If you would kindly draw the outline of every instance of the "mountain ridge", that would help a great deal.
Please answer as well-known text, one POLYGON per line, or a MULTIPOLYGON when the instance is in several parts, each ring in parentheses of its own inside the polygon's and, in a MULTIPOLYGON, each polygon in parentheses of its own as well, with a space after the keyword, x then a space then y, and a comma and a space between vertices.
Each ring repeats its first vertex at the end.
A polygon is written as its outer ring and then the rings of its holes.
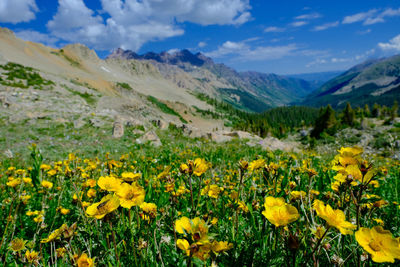
POLYGON ((193 53, 186 49, 181 50, 170 53, 164 51, 160 53, 149 52, 141 55, 131 51, 118 48, 111 53, 107 58, 119 58, 132 59, 151 62, 160 68, 160 63, 178 67, 188 74, 193 76, 202 81, 207 82, 205 78, 200 75, 200 70, 207 71, 211 74, 208 78, 212 77, 213 79, 225 84, 225 87, 215 87, 215 95, 230 103, 239 102, 237 107, 243 106, 251 111, 260 112, 272 107, 288 105, 293 102, 300 100, 313 90, 316 89, 311 86, 305 80, 283 76, 275 74, 257 72, 253 71, 239 72, 232 68, 222 63, 216 63, 210 58, 199 52, 193 53), (245 102, 242 98, 248 99, 245 102))
POLYGON ((400 55, 395 55, 387 58, 371 59, 363 62, 352 67, 338 76, 330 80, 324 84, 317 90, 311 93, 301 104, 313 106, 321 106, 330 104, 335 108, 343 108, 346 102, 348 102, 355 106, 372 105, 376 103, 383 105, 392 105, 394 100, 400 100, 400 55))

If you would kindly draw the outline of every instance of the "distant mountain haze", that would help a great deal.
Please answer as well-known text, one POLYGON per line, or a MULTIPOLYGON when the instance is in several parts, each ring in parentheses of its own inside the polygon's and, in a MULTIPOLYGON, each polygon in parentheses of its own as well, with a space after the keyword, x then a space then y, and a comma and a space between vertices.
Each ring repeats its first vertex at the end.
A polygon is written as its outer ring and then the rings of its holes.
POLYGON ((161 73, 166 75, 167 70, 170 76, 171 69, 165 68, 165 65, 172 65, 177 67, 205 84, 213 83, 213 95, 239 108, 250 111, 260 112, 272 107, 288 105, 293 102, 298 102, 317 88, 311 83, 302 79, 250 71, 246 72, 238 72, 222 63, 216 63, 210 58, 200 53, 194 54, 186 49, 171 53, 165 52, 157 53, 151 52, 141 55, 131 51, 118 48, 110 54, 107 58, 119 58, 141 60, 143 61, 148 60, 158 67, 161 73), (216 82, 224 86, 215 86, 216 82))

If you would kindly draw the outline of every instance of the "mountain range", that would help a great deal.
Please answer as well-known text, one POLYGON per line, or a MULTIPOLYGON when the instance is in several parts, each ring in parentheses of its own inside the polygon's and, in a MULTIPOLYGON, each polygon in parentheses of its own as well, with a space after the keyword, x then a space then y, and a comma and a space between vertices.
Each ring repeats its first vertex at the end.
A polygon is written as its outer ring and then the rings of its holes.
POLYGON ((376 103, 391 105, 395 99, 400 100, 400 56, 366 61, 342 73, 336 72, 293 75, 280 75, 255 72, 239 72, 222 63, 216 63, 210 58, 201 53, 193 53, 188 50, 156 53, 152 52, 140 55, 132 51, 116 49, 105 59, 99 58, 94 50, 80 44, 71 44, 59 49, 47 47, 41 44, 19 39, 8 28, 0 28, 0 120, 16 121, 47 116, 58 120, 95 122, 99 120, 114 121, 117 117, 127 121, 145 122, 160 121, 191 124, 206 131, 224 127, 225 123, 224 119, 217 119, 204 116, 204 111, 216 109, 201 97, 205 96, 229 103, 239 109, 252 112, 261 112, 277 106, 297 105, 320 106, 330 104, 335 108, 342 108, 349 101, 353 106, 376 103))
POLYGON ((378 59, 368 60, 351 68, 345 72, 322 85, 319 89, 313 92, 302 101, 300 104, 314 106, 321 106, 329 104, 336 108, 343 108, 348 102, 355 106, 364 106, 365 104, 372 105, 375 103, 391 106, 395 100, 400 101, 400 55, 378 59))
POLYGON ((120 58, 128 60, 138 60, 153 63, 166 78, 173 78, 177 84, 183 84, 183 81, 179 81, 177 78, 182 71, 198 80, 204 87, 213 88, 208 91, 215 97, 221 99, 241 109, 251 111, 260 112, 272 107, 287 105, 300 100, 317 88, 312 83, 302 79, 258 72, 239 72, 223 64, 214 62, 211 58, 207 57, 201 53, 193 53, 186 49, 171 53, 165 52, 157 53, 151 52, 141 55, 131 51, 118 48, 106 58, 110 59, 115 58, 120 58), (169 67, 174 65, 176 68, 169 67))

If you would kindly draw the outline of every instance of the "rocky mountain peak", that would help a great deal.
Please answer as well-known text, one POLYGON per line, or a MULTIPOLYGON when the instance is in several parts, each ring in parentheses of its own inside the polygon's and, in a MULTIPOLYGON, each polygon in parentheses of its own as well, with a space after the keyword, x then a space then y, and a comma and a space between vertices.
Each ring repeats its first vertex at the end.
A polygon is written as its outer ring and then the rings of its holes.
POLYGON ((207 63, 208 64, 213 63, 212 59, 207 57, 199 52, 194 54, 187 49, 180 50, 175 52, 171 52, 164 51, 160 53, 150 52, 140 55, 130 50, 123 50, 122 48, 118 48, 111 53, 107 58, 119 58, 128 59, 149 60, 153 60, 157 62, 162 63, 181 66, 186 63, 195 66, 202 66, 207 63))
POLYGON ((125 50, 121 48, 117 48, 107 57, 108 59, 111 58, 115 58, 128 59, 126 60, 133 59, 139 59, 139 55, 134 52, 130 50, 125 50))
POLYGON ((79 57, 84 59, 88 59, 96 61, 100 60, 99 59, 96 52, 85 45, 78 43, 74 44, 69 44, 65 46, 62 48, 65 52, 69 52, 79 57))

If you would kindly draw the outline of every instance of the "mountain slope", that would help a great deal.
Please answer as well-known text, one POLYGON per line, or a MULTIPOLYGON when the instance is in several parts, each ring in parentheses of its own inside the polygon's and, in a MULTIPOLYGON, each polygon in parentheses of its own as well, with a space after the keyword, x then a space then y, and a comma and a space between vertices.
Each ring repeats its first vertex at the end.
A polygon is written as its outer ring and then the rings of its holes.
MULTIPOLYGON (((154 120, 180 124, 184 121, 206 130, 223 127, 224 121, 205 118, 198 114, 192 106, 205 110, 213 110, 212 106, 198 99, 193 90, 178 86, 173 81, 166 79, 154 65, 143 61, 112 58, 105 60, 100 59, 95 52, 83 45, 77 44, 68 45, 60 49, 55 49, 36 43, 24 41, 16 37, 13 32, 5 28, 0 28, 0 120, 13 122, 38 117, 43 117, 70 122, 89 121, 95 122, 104 121, 111 123, 118 118, 126 122, 145 124, 149 125, 154 120), (160 109, 162 105, 167 105, 170 109, 160 109), (149 101, 148 96, 152 96, 153 101, 149 101), (33 76, 35 81, 29 81, 33 76)), ((190 81, 194 83, 199 81, 190 76, 190 81)), ((199 88, 202 93, 204 88, 199 88)))
POLYGON ((392 105, 394 100, 400 100, 400 94, 397 93, 400 87, 400 55, 376 60, 369 60, 361 64, 357 65, 335 78, 327 82, 317 90, 309 95, 303 102, 303 104, 314 106, 321 106, 330 104, 335 108, 342 108, 348 102, 355 106, 361 106, 367 104, 371 105, 377 103, 387 105, 392 105))
POLYGON ((163 52, 159 54, 151 52, 141 55, 131 51, 125 51, 119 48, 107 57, 110 58, 117 58, 134 59, 144 61, 148 61, 155 65, 166 78, 173 79, 175 83, 182 84, 182 80, 177 79, 180 69, 201 82, 201 87, 205 87, 210 94, 225 101, 245 110, 260 112, 272 107, 287 105, 292 102, 299 101, 313 90, 309 83, 301 79, 294 78, 256 72, 238 72, 231 68, 223 64, 214 63, 212 59, 207 57, 200 53, 193 54, 188 50, 183 50, 172 53, 163 52))

